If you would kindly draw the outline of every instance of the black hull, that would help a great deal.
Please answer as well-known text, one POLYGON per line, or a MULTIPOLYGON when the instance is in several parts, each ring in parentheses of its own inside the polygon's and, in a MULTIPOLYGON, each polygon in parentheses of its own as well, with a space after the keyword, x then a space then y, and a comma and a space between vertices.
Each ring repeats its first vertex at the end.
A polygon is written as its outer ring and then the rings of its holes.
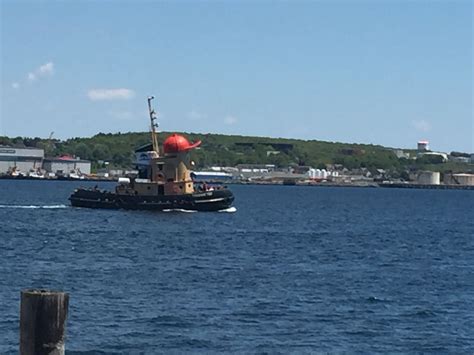
POLYGON ((158 211, 180 209, 198 211, 217 211, 229 208, 232 204, 234 197, 231 191, 226 189, 195 193, 194 194, 178 195, 150 196, 120 195, 113 192, 85 189, 80 188, 76 190, 69 198, 72 206, 77 207, 108 209, 118 209, 139 210, 158 211))

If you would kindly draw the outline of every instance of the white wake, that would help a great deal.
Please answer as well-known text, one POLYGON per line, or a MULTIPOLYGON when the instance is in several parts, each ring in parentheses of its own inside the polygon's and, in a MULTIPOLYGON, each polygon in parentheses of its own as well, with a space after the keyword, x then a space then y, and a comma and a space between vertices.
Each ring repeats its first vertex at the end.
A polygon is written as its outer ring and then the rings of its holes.
POLYGON ((178 209, 164 209, 163 212, 177 212, 190 213, 199 212, 195 210, 178 209))
POLYGON ((0 208, 23 209, 59 209, 68 208, 66 207, 68 206, 60 204, 62 205, 0 205, 0 208))
MULTIPOLYGON (((195 210, 179 209, 164 209, 163 212, 176 212, 191 213, 195 213, 199 211, 195 210)), ((236 212, 238 210, 234 207, 229 207, 229 208, 217 211, 217 212, 232 213, 236 212)))
POLYGON ((232 213, 233 213, 237 211, 236 207, 233 206, 226 209, 220 210, 217 212, 232 213))

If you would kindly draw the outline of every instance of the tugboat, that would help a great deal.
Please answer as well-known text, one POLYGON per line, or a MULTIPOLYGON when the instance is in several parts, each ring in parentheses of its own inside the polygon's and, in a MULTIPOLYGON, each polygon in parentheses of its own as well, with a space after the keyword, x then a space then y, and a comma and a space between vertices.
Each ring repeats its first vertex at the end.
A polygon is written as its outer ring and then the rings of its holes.
POLYGON ((153 210, 161 211, 166 210, 215 211, 228 209, 232 204, 234 197, 232 192, 225 187, 209 188, 203 183, 199 190, 195 189, 190 170, 191 165, 189 152, 200 145, 201 140, 192 144, 183 136, 176 134, 170 136, 163 142, 163 155, 160 155, 156 130, 158 126, 156 113, 150 102, 155 98, 151 95, 148 99, 148 105, 151 127, 152 151, 149 152, 149 162, 144 172, 145 177, 133 179, 121 178, 114 192, 101 190, 96 188, 90 189, 80 188, 75 190, 69 198, 72 206, 79 207, 110 209, 153 210))

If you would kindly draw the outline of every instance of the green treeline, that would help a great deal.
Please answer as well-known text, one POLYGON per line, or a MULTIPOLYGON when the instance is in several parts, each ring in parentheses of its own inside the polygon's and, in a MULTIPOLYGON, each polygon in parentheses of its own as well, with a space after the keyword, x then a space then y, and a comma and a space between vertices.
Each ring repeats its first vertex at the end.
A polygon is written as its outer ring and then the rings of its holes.
MULTIPOLYGON (((348 169, 355 169, 366 168, 370 171, 382 169, 401 174, 407 171, 420 170, 453 171, 474 171, 474 165, 450 162, 444 163, 437 157, 426 156, 417 160, 397 158, 392 149, 383 146, 362 144, 351 144, 321 141, 228 135, 183 133, 190 141, 202 140, 201 148, 192 151, 192 158, 198 168, 205 168, 211 166, 235 166, 239 164, 273 164, 279 167, 287 167, 291 165, 310 166, 317 168, 324 168, 329 164, 338 164, 348 169)), ((135 149, 150 142, 150 134, 146 132, 139 133, 125 133, 107 134, 101 133, 89 138, 72 138, 67 140, 15 137, 17 138, 0 137, 0 145, 6 145, 20 147, 35 147, 45 149, 45 156, 56 156, 67 154, 93 161, 93 169, 101 168, 100 161, 108 161, 113 168, 129 168, 133 167, 135 149)), ((159 137, 159 142, 163 142, 170 132, 160 132, 159 137)), ((404 150, 414 156, 415 150, 404 150)))

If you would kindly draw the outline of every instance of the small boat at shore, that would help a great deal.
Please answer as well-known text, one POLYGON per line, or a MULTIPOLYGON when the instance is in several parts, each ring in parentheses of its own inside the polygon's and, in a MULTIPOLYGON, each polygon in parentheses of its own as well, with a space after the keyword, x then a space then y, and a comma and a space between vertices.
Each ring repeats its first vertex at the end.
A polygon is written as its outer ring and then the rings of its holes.
POLYGON ((224 210, 230 207, 234 200, 233 193, 224 186, 210 188, 205 183, 196 188, 191 175, 190 151, 200 145, 201 140, 191 144, 184 136, 176 134, 167 137, 163 144, 163 152, 161 156, 156 131, 157 126, 155 110, 151 108, 151 101, 155 98, 151 95, 148 99, 148 104, 151 126, 152 151, 148 152, 150 159, 140 178, 121 179, 114 191, 101 190, 96 187, 87 189, 83 188, 76 189, 69 198, 72 206, 79 207, 110 209, 153 210, 161 211, 174 209, 198 211, 215 211, 224 210))

